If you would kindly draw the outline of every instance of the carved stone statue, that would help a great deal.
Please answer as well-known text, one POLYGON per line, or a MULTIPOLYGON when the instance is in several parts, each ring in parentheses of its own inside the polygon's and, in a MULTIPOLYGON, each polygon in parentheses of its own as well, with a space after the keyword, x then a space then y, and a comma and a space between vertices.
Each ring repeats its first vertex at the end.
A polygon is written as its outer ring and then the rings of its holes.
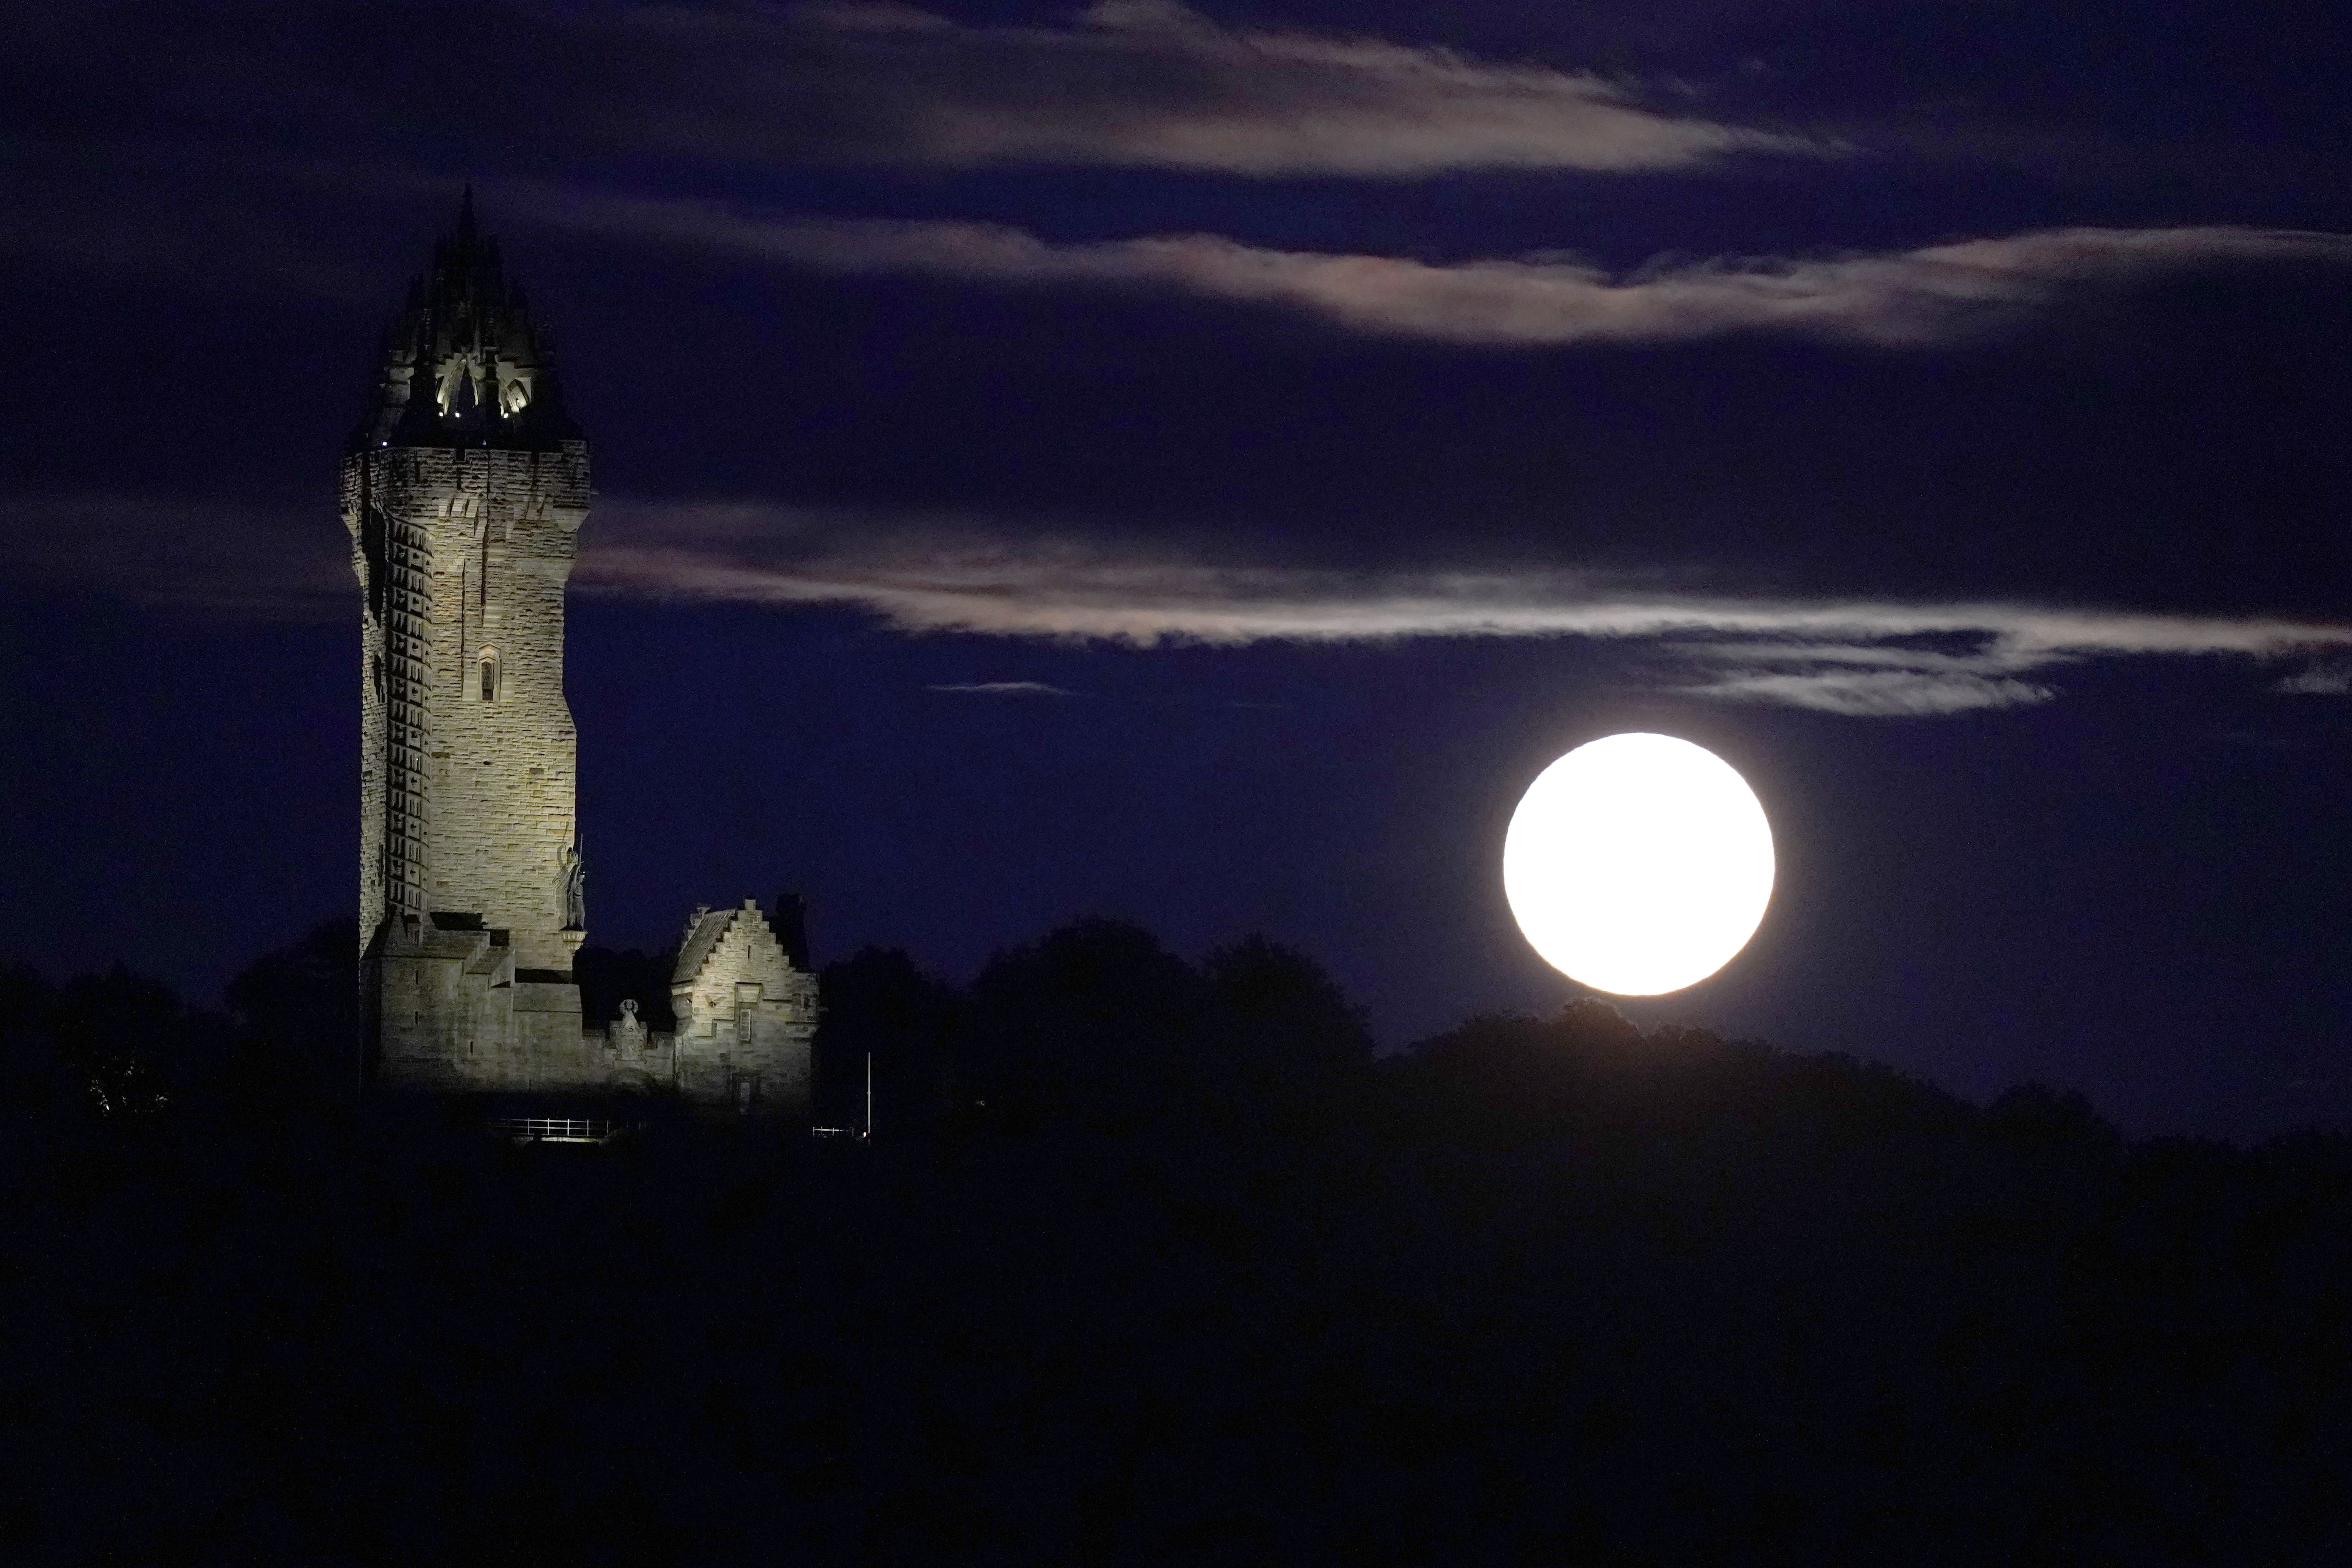
POLYGON ((648 1031, 638 1015, 638 1004, 633 999, 625 999, 619 1003, 620 1016, 610 1026, 609 1036, 615 1048, 628 1050, 642 1050, 646 1047, 648 1031))
POLYGON ((564 930, 584 930, 584 861, 576 847, 567 847, 560 855, 560 883, 565 920, 564 930))

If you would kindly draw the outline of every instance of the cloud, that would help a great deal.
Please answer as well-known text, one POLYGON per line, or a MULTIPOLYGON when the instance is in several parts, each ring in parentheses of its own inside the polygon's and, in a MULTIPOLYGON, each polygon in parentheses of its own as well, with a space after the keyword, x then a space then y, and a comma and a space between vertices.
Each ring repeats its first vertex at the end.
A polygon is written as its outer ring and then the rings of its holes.
POLYGON ((1903 672, 1860 672, 1846 670, 1749 676, 1727 679, 1695 689, 1696 694, 1718 700, 1786 706, 1859 717, 1938 716, 1973 710, 2015 707, 2049 701, 2056 695, 2053 688, 2022 681, 1952 673, 1903 672))
MULTIPOLYGON (((1684 689, 1711 700, 1794 707, 1863 717, 1927 716, 2039 704, 2056 697, 2053 687, 2016 679, 2016 674, 2075 662, 2088 652, 2132 652, 2125 647, 2054 647, 2017 623, 2015 607, 1979 606, 1985 625, 1965 633, 1903 634, 1874 639, 1864 635, 1844 645, 1800 637, 1783 640, 1728 638, 1706 644, 1698 658, 1723 672, 1684 689)), ((2120 626, 2102 625, 2093 631, 2061 632, 2062 637, 2105 636, 2111 643, 2129 643, 2145 637, 2120 626)), ((2169 635, 2185 643, 2199 633, 2174 626, 2169 635)))
POLYGON ((500 206, 530 220, 573 231, 651 239, 842 274, 917 274, 1009 285, 1129 286, 1299 310, 1359 331, 1467 343, 1541 345, 1676 342, 1743 332, 1778 333, 1897 347, 1922 347, 2012 327, 2081 298, 2204 267, 2300 263, 2352 266, 2352 237, 2308 231, 2214 226, 2148 229, 2063 228, 1869 254, 1655 264, 1619 277, 1580 261, 1543 256, 1433 264, 1408 258, 1276 250, 1202 234, 1058 244, 1008 226, 955 221, 861 220, 755 214, 705 201, 643 197, 520 183, 499 189, 500 206))
POLYGON ((1559 569, 1344 571, 1182 559, 1078 535, 1012 534, 969 520, 607 500, 573 578, 581 592, 634 598, 855 607, 903 632, 970 634, 1133 646, 1373 642, 1428 637, 1569 637, 1626 645, 1656 664, 1649 682, 1713 700, 1769 703, 1863 716, 1940 714, 2049 701, 2055 689, 2026 677, 2099 658, 2224 656, 2260 662, 2352 647, 2352 626, 2257 616, 2199 616, 1990 601, 1935 604, 1678 594, 1600 574, 1559 569))
MULTIPOLYGON (((1933 715, 2050 701, 2052 672, 2095 658, 2221 656, 2255 662, 2352 653, 2352 626, 2258 616, 2200 616, 1994 601, 1935 603, 1680 593, 1624 576, 1560 568, 1340 570, 1224 560, 1086 534, 1016 530, 966 518, 799 509, 749 502, 682 503, 604 497, 572 578, 579 595, 654 603, 715 602, 856 609, 900 632, 960 634, 1136 647, 1391 642, 1428 637, 1575 638, 1617 646, 1640 658, 1642 683, 1706 700, 1787 706, 1859 716, 1933 715)), ((184 611, 250 619, 323 620, 350 615, 356 594, 341 531, 321 524, 317 510, 94 495, 0 496, 0 578, 101 592, 184 611)), ((1004 697, 1076 696, 1037 680, 940 684, 940 692, 1004 697)), ((2329 662, 2284 681, 2280 689, 2335 693, 2352 689, 2352 662, 2329 662)))
POLYGON ((323 34, 247 0, 208 10, 136 0, 124 6, 67 8, 47 23, 0 149, 0 255, 35 256, 51 264, 372 300, 384 289, 370 245, 390 238, 383 214, 427 190, 439 208, 460 168, 488 188, 502 170, 622 166, 651 188, 704 185, 718 170, 761 189, 795 170, 831 168, 1150 167, 1234 176, 1401 178, 1487 168, 1633 174, 1713 165, 1745 153, 1828 158, 1843 149, 1797 133, 1717 122, 1694 113, 1688 89, 1653 93, 1628 80, 1368 38, 1223 27, 1179 5, 1150 0, 1106 0, 1064 26, 976 26, 887 1, 799 7, 713 4, 576 5, 547 0, 486 0, 420 27, 406 7, 362 8, 323 34), (450 60, 503 60, 497 106, 473 116, 452 108, 450 60))
POLYGON ((814 5, 783 11, 687 6, 538 14, 571 36, 572 47, 637 58, 640 69, 617 74, 604 121, 614 140, 680 153, 801 162, 860 162, 961 167, 1013 164, 1142 166, 1248 176, 1414 177, 1464 169, 1538 169, 1624 173, 1685 168, 1747 153, 1824 157, 1841 150, 1816 139, 1666 111, 1629 84, 1586 72, 1480 60, 1454 50, 1293 31, 1229 29, 1171 0, 1102 0, 1065 26, 971 26, 898 3, 814 5))
POLYGON ((2275 688, 2277 691, 2287 694, 2333 696, 2352 695, 2352 662, 2322 663, 2280 681, 2275 688))
POLYGON ((1074 692, 1045 683, 1032 680, 1013 680, 971 683, 937 684, 927 686, 925 689, 936 692, 1003 696, 1042 696, 1063 698, 1076 696, 1074 692))

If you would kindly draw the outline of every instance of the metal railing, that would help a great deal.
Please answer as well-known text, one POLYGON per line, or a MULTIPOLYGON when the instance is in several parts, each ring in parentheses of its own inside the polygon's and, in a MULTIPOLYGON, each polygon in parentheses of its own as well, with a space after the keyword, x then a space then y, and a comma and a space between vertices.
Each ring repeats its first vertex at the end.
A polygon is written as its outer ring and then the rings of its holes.
POLYGON ((493 1119, 489 1124, 491 1131, 520 1142, 531 1142, 602 1143, 628 1130, 631 1124, 616 1121, 596 1119, 522 1117, 493 1119))

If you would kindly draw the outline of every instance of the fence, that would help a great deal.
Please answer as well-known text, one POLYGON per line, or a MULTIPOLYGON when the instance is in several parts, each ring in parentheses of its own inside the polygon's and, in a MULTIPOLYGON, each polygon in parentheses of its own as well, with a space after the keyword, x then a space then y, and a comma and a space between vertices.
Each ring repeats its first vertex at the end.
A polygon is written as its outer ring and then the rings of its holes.
POLYGON ((493 1133, 520 1142, 603 1143, 631 1129, 632 1124, 613 1120, 524 1117, 494 1119, 489 1125, 493 1133))

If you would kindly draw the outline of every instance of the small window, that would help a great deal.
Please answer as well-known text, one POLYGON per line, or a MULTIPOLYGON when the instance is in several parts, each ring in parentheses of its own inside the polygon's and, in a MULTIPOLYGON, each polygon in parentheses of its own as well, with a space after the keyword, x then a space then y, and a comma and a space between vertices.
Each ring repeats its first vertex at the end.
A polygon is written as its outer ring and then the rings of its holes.
POLYGON ((492 648, 484 648, 480 654, 478 667, 479 694, 482 700, 492 701, 498 699, 500 676, 499 654, 492 648))

